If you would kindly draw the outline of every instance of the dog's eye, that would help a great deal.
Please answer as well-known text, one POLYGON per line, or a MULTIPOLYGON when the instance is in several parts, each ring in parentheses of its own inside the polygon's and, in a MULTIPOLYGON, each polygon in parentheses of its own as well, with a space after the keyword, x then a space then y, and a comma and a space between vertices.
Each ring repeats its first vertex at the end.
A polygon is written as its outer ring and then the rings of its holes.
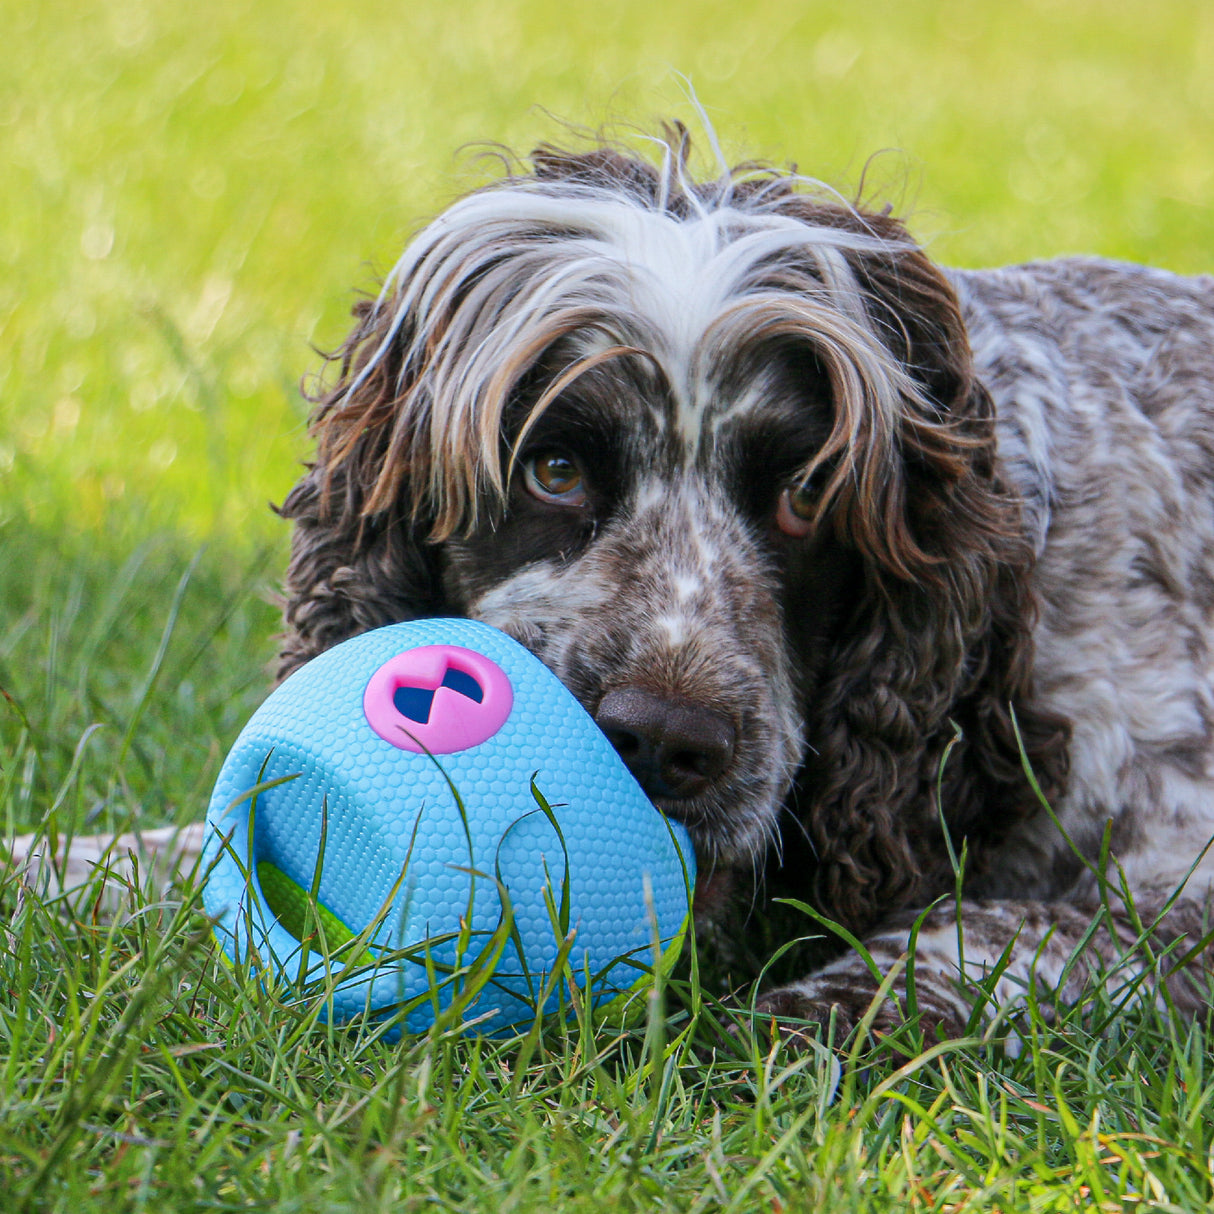
POLYGON ((581 472, 576 462, 565 454, 555 451, 544 451, 528 457, 524 464, 526 485, 531 493, 542 500, 568 505, 582 505, 587 500, 581 472))
POLYGON ((802 483, 785 489, 780 495, 776 512, 776 523, 781 531, 791 537, 798 538, 807 535, 813 528, 813 522, 817 503, 808 483, 802 483))

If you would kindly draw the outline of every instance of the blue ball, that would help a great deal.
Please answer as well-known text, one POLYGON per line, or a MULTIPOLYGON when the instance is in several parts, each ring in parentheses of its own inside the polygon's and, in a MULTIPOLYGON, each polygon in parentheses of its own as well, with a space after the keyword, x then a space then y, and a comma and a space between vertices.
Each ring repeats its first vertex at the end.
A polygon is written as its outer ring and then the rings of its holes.
POLYGON ((505 633, 474 621, 441 619, 394 624, 345 641, 294 672, 257 710, 231 749, 209 803, 204 902, 228 957, 292 978, 323 975, 325 962, 315 937, 318 919, 329 949, 375 925, 362 944, 339 950, 331 972, 350 964, 333 992, 332 1011, 338 1021, 363 1013, 389 1017, 410 1005, 403 1026, 421 1032, 457 997, 464 1000, 491 965, 492 977, 461 1012, 476 1032, 503 1032, 559 1005, 558 989, 550 980, 564 943, 572 971, 597 1005, 617 997, 676 955, 688 920, 695 861, 687 831, 655 810, 594 721, 547 668, 505 633), (469 984, 478 957, 482 975, 469 984))

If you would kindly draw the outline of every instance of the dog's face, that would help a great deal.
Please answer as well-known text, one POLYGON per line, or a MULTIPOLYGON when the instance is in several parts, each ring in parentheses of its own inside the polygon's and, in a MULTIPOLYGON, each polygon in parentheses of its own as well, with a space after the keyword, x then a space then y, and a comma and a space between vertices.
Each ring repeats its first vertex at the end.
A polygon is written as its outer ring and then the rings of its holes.
MULTIPOLYGON (((832 416, 829 384, 818 366, 795 346, 769 348, 747 365, 725 355, 693 377, 678 374, 689 360, 659 355, 656 340, 641 354, 622 350, 585 371, 546 406, 517 447, 504 501, 468 535, 450 538, 443 547, 444 590, 458 611, 508 631, 544 661, 600 722, 653 800, 691 829, 703 858, 730 863, 755 859, 772 838, 779 808, 804 757, 806 713, 816 674, 851 590, 853 563, 842 546, 811 533, 812 498, 802 483, 805 469, 830 436, 832 416)), ((559 342, 507 412, 508 449, 534 408, 537 386, 602 352, 589 340, 559 342)), ((685 314, 694 300, 674 298, 670 314, 685 314)))
MULTIPOLYGON (((937 552, 952 541, 944 505, 968 477, 975 504, 963 521, 982 546, 986 489, 972 475, 990 440, 963 415, 970 395, 968 351, 952 290, 894 220, 802 195, 789 175, 763 171, 690 187, 673 161, 660 169, 608 153, 564 158, 541 153, 534 172, 461 199, 414 240, 345 347, 341 379, 317 410, 318 464, 285 507, 298 520, 288 620, 299 638, 287 664, 362 627, 407 614, 462 613, 502 628, 538 655, 594 715, 657 804, 689 825, 704 867, 754 865, 779 834, 779 812, 807 759, 838 787, 885 787, 916 705, 898 698, 921 684, 927 712, 943 713, 947 695, 929 684, 964 677, 963 628, 948 612, 918 606, 920 642, 886 653, 879 634, 906 584, 955 576, 937 552)), ((988 559, 958 544, 958 612, 984 590, 988 559)), ((851 794, 839 821, 868 813, 851 794)))

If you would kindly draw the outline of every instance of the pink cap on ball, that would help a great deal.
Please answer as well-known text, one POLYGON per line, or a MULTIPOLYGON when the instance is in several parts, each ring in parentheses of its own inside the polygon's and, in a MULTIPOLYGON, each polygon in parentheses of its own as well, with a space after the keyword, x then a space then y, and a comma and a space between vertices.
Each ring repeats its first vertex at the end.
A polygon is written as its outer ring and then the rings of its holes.
POLYGON ((393 657, 378 668, 367 683, 362 703, 368 723, 381 738, 400 749, 416 753, 449 754, 479 745, 497 733, 509 717, 513 704, 513 689, 504 671, 485 655, 453 644, 416 647, 393 657))

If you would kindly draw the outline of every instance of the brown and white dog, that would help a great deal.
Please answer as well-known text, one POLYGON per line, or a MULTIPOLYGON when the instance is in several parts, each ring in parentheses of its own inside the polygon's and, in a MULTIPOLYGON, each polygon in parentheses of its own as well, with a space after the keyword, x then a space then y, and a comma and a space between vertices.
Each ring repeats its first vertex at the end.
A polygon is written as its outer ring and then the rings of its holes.
MULTIPOLYGON (((318 456, 281 508, 294 523, 281 673, 361 630, 416 616, 463 614, 503 628, 540 657, 594 714, 657 804, 691 830, 700 863, 697 914, 706 922, 754 894, 793 893, 862 938, 881 969, 895 965, 923 908, 915 961, 917 1005, 927 1025, 963 1032, 973 1001, 956 978, 989 975, 995 1002, 1013 1003, 1034 980, 1074 997, 1092 976, 1194 1009, 1206 998, 1200 944, 1214 863, 1204 851, 1214 829, 1214 282, 1086 258, 975 272, 938 268, 889 213, 869 213, 790 173, 753 165, 693 181, 681 131, 673 132, 657 163, 610 146, 575 154, 542 147, 521 170, 459 200, 414 238, 374 301, 363 305, 313 417, 318 456), (956 902, 954 860, 964 850, 964 899, 956 902)), ((762 1011, 854 1024, 873 999, 878 980, 851 951, 762 996, 762 1011)))

